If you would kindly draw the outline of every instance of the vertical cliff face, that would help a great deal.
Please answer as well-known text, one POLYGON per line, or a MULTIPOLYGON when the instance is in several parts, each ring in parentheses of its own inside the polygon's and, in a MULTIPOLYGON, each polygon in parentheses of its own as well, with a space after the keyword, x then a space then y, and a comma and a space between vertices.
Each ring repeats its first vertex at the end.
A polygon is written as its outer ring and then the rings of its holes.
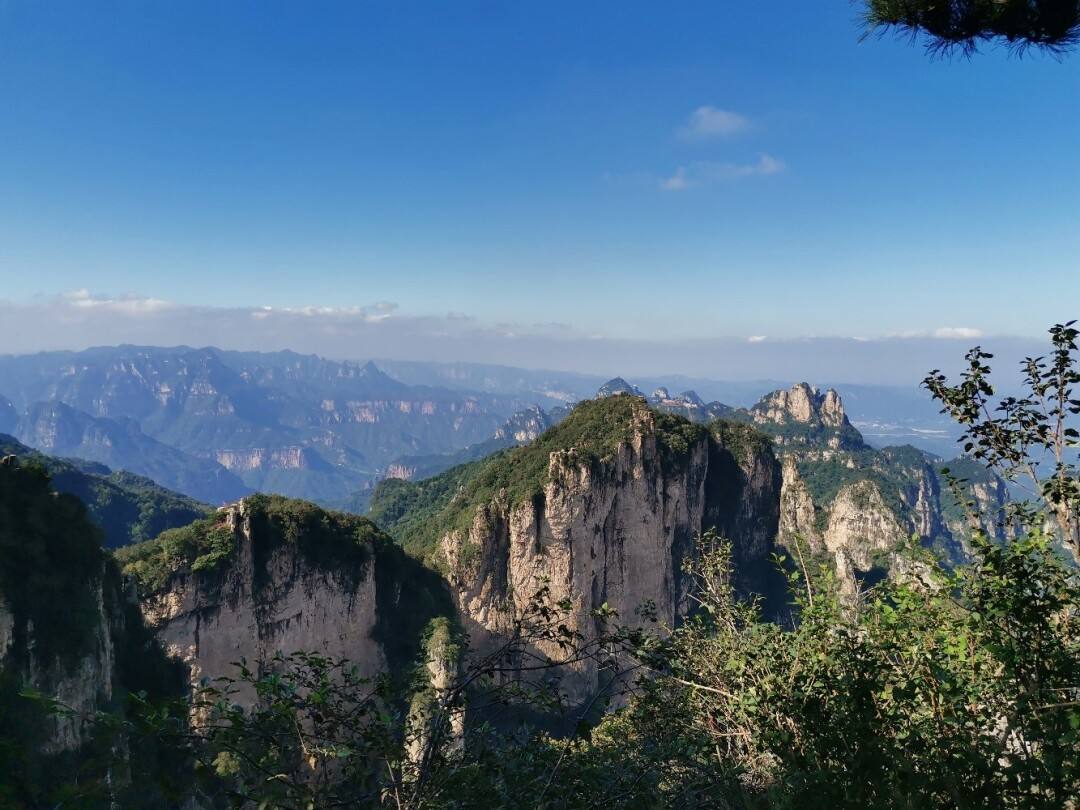
MULTIPOLYGON (((0 461, 0 676, 14 688, 3 700, 15 700, 18 688, 29 688, 61 701, 82 715, 91 714, 112 700, 116 665, 113 637, 117 597, 112 587, 106 588, 107 564, 96 530, 91 526, 80 503, 72 497, 55 495, 43 469, 21 463, 12 455, 0 461)), ((75 750, 85 742, 81 720, 77 717, 37 718, 32 744, 41 754, 75 750)), ((14 716, 21 714, 10 707, 14 716)))
MULTIPOLYGON (((0 464, 0 759, 4 759, 4 797, 19 806, 54 806, 75 775, 83 786, 105 783, 117 806, 126 806, 124 796, 136 788, 128 783, 127 768, 115 772, 89 749, 99 729, 90 721, 99 710, 123 717, 127 692, 144 691, 150 699, 179 694, 181 673, 169 664, 142 625, 138 611, 128 599, 118 569, 101 547, 102 533, 90 522, 83 504, 72 496, 55 493, 42 465, 8 456, 0 464), (60 714, 47 714, 43 705, 20 696, 25 689, 36 692, 66 709, 60 714)), ((109 740, 115 750, 125 750, 123 733, 109 740)), ((126 754, 131 764, 143 757, 143 751, 126 754)))
POLYGON ((789 547, 793 546, 796 538, 807 543, 810 551, 820 551, 825 545, 817 524, 815 504, 808 487, 799 472, 798 465, 793 455, 785 455, 782 464, 782 481, 780 505, 779 534, 781 543, 789 547))
POLYGON ((266 665, 278 652, 315 651, 330 658, 349 658, 365 677, 383 673, 394 664, 400 669, 415 657, 424 623, 434 614, 449 607, 434 574, 408 558, 366 518, 324 511, 311 504, 257 495, 220 510, 212 519, 120 553, 125 572, 140 582, 142 613, 170 654, 188 665, 193 688, 222 676, 236 675, 234 663, 245 657, 253 667, 266 665))
MULTIPOLYGON (((713 526, 733 541, 737 563, 748 587, 755 582, 754 564, 767 561, 778 526, 780 473, 767 441, 747 425, 705 427, 649 409, 643 399, 618 393, 605 399, 582 403, 562 422, 530 446, 515 449, 480 463, 470 472, 452 471, 441 481, 422 482, 402 495, 426 519, 404 526, 403 540, 415 548, 427 538, 430 556, 446 570, 464 628, 474 638, 496 644, 541 588, 548 588, 550 604, 569 605, 568 626, 588 638, 599 629, 593 612, 604 605, 618 613, 620 623, 635 624, 639 606, 652 605, 661 624, 673 626, 688 606, 682 563, 695 551, 695 536, 713 526), (416 505, 429 496, 433 502, 424 508, 416 505)), ((564 674, 564 691, 582 700, 599 684, 595 663, 581 661, 564 674)), ((398 514, 393 508, 381 508, 381 514, 398 514)))
MULTIPOLYGON (((681 561, 692 551, 694 534, 701 529, 705 506, 704 494, 708 447, 704 438, 690 447, 684 468, 675 472, 661 463, 654 436, 643 431, 618 449, 614 456, 596 468, 577 464, 572 451, 558 451, 551 455, 548 480, 541 496, 512 506, 500 497, 478 511, 469 532, 449 531, 442 541, 460 611, 468 630, 505 631, 545 583, 550 589, 551 605, 566 600, 570 605, 569 626, 587 635, 593 628, 592 611, 605 604, 616 611, 623 622, 634 623, 635 609, 647 602, 655 604, 659 620, 670 626, 684 604, 680 573, 681 561)), ((595 682, 595 666, 581 664, 578 690, 585 690, 595 682)))
POLYGON ((703 523, 705 529, 714 528, 720 536, 731 540, 736 588, 744 594, 753 593, 768 595, 776 590, 775 573, 771 560, 779 530, 783 484, 782 470, 768 438, 749 426, 720 421, 710 424, 709 461, 706 494, 706 510, 703 523))
POLYGON ((84 616, 86 633, 77 652, 52 653, 43 634, 50 632, 48 627, 36 627, 31 619, 18 616, 0 596, 0 657, 5 675, 20 682, 21 686, 57 701, 71 711, 41 719, 37 731, 37 752, 45 755, 76 751, 89 741, 86 719, 112 702, 116 678, 116 656, 114 636, 123 632, 122 616, 115 609, 115 593, 110 593, 107 604, 103 581, 106 573, 104 567, 92 574, 87 586, 88 615, 84 616))

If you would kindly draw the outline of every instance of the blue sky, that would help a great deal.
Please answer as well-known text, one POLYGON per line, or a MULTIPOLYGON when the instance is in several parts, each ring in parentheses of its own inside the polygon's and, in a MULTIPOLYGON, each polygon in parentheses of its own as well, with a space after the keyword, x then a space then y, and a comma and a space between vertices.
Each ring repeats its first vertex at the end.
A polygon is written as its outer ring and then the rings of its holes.
MULTIPOLYGON (((0 2, 0 300, 60 319, 76 298, 147 317, 159 307, 236 310, 266 307, 363 313, 433 324, 464 319, 502 334, 538 333, 641 340, 824 336, 880 338, 917 334, 1039 335, 1050 322, 1075 316, 1080 296, 1080 58, 1014 57, 994 49, 969 60, 930 60, 918 45, 889 38, 859 42, 858 6, 847 2, 520 3, 0 2)), ((70 342, 100 343, 91 323, 70 342)))

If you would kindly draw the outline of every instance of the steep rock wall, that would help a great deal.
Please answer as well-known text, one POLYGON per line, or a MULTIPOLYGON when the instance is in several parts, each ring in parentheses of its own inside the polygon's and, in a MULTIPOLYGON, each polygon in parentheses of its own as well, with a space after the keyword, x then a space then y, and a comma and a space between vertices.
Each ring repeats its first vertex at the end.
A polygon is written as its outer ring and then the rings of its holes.
POLYGON ((401 673, 416 655, 424 622, 449 605, 435 575, 412 561, 362 518, 324 512, 313 505, 279 499, 254 498, 220 509, 215 519, 218 531, 224 530, 231 548, 226 559, 212 566, 188 563, 178 566, 159 587, 144 590, 141 601, 143 615, 171 656, 188 664, 192 688, 224 676, 236 676, 235 663, 244 657, 259 672, 271 667, 275 655, 309 650, 334 659, 347 658, 359 668, 361 676, 374 676, 395 667, 401 673), (289 509, 292 504, 303 510, 309 529, 292 530, 278 519, 274 509, 289 509), (310 526, 328 526, 323 537, 310 537, 310 526), (286 539, 288 532, 308 531, 308 535, 286 539), (365 530, 373 536, 362 541, 356 537, 365 530), (273 503, 270 513, 261 503, 273 503))
MULTIPOLYGON (((441 547, 464 628, 473 637, 495 645, 542 587, 549 588, 549 604, 569 603, 568 626, 588 639, 600 630, 592 612, 605 605, 617 612, 619 623, 635 625, 640 607, 650 604, 662 626, 674 626, 687 608, 687 586, 682 563, 695 551, 695 536, 714 525, 731 540, 740 571, 768 561, 777 527, 780 470, 766 443, 749 446, 728 446, 721 438, 702 430, 677 454, 664 444, 651 415, 643 406, 635 411, 632 435, 600 462, 583 460, 572 446, 551 452, 541 494, 514 504, 502 492, 476 511, 467 530, 453 529, 442 535, 441 547)), ((583 701, 599 686, 599 673, 594 661, 583 661, 564 671, 563 689, 571 700, 583 701)))

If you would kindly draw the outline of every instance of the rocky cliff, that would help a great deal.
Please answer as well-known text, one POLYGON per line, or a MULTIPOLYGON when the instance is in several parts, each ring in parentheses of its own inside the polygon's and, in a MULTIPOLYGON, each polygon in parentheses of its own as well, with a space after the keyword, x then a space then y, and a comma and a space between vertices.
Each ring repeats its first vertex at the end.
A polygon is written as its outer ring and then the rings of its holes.
MULTIPOLYGON (((550 603, 568 605, 568 626, 588 638, 598 630, 593 612, 604 605, 617 612, 620 622, 634 624, 639 607, 651 605, 661 623, 672 627, 688 605, 682 562, 695 551, 695 536, 714 525, 733 541, 742 586, 753 589, 771 551, 778 520, 780 471, 767 442, 748 426, 719 424, 708 428, 650 409, 642 399, 624 394, 580 404, 564 421, 531 444, 416 485, 397 484, 377 500, 375 509, 416 553, 423 553, 446 571, 464 628, 474 639, 496 644, 541 588, 548 588, 550 603)), ((599 686, 596 664, 586 660, 565 675, 565 693, 580 701, 599 686)))
MULTIPOLYGON (((95 756, 94 747, 104 744, 123 752, 127 741, 122 731, 106 736, 91 720, 98 710, 124 717, 126 694, 139 690, 150 699, 179 695, 183 674, 168 662, 143 625, 137 609, 129 599, 116 566, 101 547, 101 535, 76 497, 56 494, 42 465, 7 456, 0 463, 0 759, 4 760, 0 802, 14 801, 14 806, 54 806, 58 801, 81 807, 79 789, 69 786, 63 802, 55 792, 77 772, 83 785, 108 785, 107 796, 119 806, 155 806, 152 792, 133 802, 127 769, 112 771, 95 756), (21 696, 26 690, 59 703, 62 713, 47 712, 46 704, 21 696)), ((138 750, 117 758, 133 766, 154 753, 138 750)))
POLYGON ((784 464, 781 495, 780 543, 793 551, 796 538, 805 543, 805 553, 825 553, 832 560, 847 591, 854 592, 857 580, 890 567, 899 548, 913 535, 952 561, 964 559, 964 538, 973 528, 960 502, 973 499, 979 504, 979 528, 995 539, 1004 540, 1011 532, 1005 521, 1006 488, 999 479, 965 458, 946 462, 911 446, 871 448, 847 419, 840 396, 832 389, 823 394, 804 383, 766 396, 749 413, 756 427, 772 436, 784 464), (960 501, 954 496, 943 472, 950 467, 957 471, 960 501))
POLYGON ((309 503, 268 496, 254 496, 220 510, 211 518, 118 553, 125 574, 137 581, 143 614, 169 653, 189 667, 192 686, 235 673, 234 663, 245 657, 252 665, 265 666, 279 652, 313 651, 332 658, 347 658, 369 677, 390 670, 403 674, 416 657, 427 620, 450 609, 437 575, 410 559, 366 518, 325 511, 309 503))

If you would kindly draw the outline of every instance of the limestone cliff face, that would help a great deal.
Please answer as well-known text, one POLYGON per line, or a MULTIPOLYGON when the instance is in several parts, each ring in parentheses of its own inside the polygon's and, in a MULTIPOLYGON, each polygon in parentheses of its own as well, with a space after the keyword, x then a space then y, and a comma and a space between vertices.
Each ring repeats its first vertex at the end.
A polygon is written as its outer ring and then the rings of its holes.
POLYGON ((779 390, 765 396, 746 413, 750 420, 772 436, 778 447, 793 449, 805 454, 809 453, 822 460, 828 460, 836 456, 839 452, 862 449, 864 444, 861 436, 848 420, 841 398, 835 390, 830 389, 823 393, 806 383, 798 383, 788 390, 779 390))
POLYGON ((817 551, 825 546, 816 522, 815 504, 806 484, 800 475, 795 457, 790 455, 783 458, 779 524, 780 541, 787 546, 792 548, 796 537, 806 542, 812 551, 817 551))
POLYGON ((230 471, 239 472, 267 469, 304 469, 314 466, 318 463, 318 456, 307 448, 295 446, 278 448, 255 448, 235 450, 224 449, 216 452, 215 461, 230 471))
POLYGON ((137 609, 130 600, 114 561, 100 546, 101 534, 89 520, 84 505, 75 497, 56 493, 44 468, 10 456, 0 459, 0 730, 5 750, 17 753, 9 759, 1 755, 6 797, 20 807, 56 806, 64 803, 58 786, 70 783, 76 775, 88 785, 100 780, 116 799, 116 806, 129 806, 119 797, 129 788, 129 767, 140 755, 127 751, 125 734, 120 730, 111 740, 123 766, 101 760, 100 751, 88 745, 99 727, 91 721, 99 710, 124 718, 127 692, 142 691, 152 700, 179 695, 180 673, 167 662, 144 628, 137 609), (49 714, 44 705, 18 697, 27 688, 59 704, 60 714, 49 714))
MULTIPOLYGON (((899 516, 886 501, 877 482, 870 479, 856 480, 840 487, 830 502, 816 505, 793 455, 784 458, 781 498, 779 542, 797 559, 801 554, 805 563, 810 554, 826 554, 837 573, 842 592, 850 598, 857 592, 856 580, 882 564, 887 565, 914 528, 909 519, 899 516)), ((920 488, 919 497, 922 502, 924 494, 920 488)))
POLYGON ((402 462, 396 462, 388 465, 385 477, 389 479, 408 480, 412 479, 416 474, 418 466, 402 462))
POLYGON ((836 428, 843 427, 848 421, 839 395, 834 389, 829 389, 823 394, 806 383, 795 384, 790 390, 779 390, 763 398, 751 411, 754 421, 758 423, 795 423, 808 424, 817 422, 827 427, 836 428))
POLYGON ((856 573, 870 571, 894 554, 906 538, 907 534, 895 515, 888 507, 876 485, 870 481, 860 481, 841 488, 829 511, 828 524, 823 534, 824 547, 832 554, 842 590, 850 595, 854 595, 856 573))
MULTIPOLYGON (((728 446, 699 428, 674 457, 642 400, 634 400, 632 433, 601 461, 585 460, 573 446, 556 449, 548 457, 546 481, 539 496, 511 504, 503 491, 476 511, 467 530, 451 530, 441 537, 441 549, 465 630, 475 637, 496 641, 542 586, 550 588, 550 604, 566 600, 571 607, 568 624, 587 638, 598 629, 591 612, 605 604, 618 613, 620 623, 635 624, 637 608, 651 603, 661 624, 673 627, 687 606, 687 585, 682 574, 683 561, 695 550, 695 535, 715 525, 733 540, 737 558, 749 562, 769 557, 778 519, 779 469, 766 444, 747 450, 728 446)), ((583 699, 599 685, 594 662, 576 664, 562 686, 574 698, 583 699)))
POLYGON ((223 676, 236 675, 234 663, 245 657, 251 666, 268 666, 275 655, 309 650, 334 659, 347 658, 356 665, 364 677, 388 671, 389 659, 401 655, 402 650, 419 644, 419 630, 431 613, 430 593, 416 594, 431 586, 430 578, 382 535, 366 543, 355 539, 359 532, 375 528, 362 518, 323 512, 312 505, 278 499, 271 501, 283 510, 296 503, 312 518, 295 531, 254 498, 221 509, 214 520, 232 547, 227 559, 211 567, 197 563, 178 566, 160 587, 144 591, 141 601, 142 613, 169 654, 187 664, 193 688, 223 676), (401 618, 402 611, 414 614, 401 618))
POLYGON ((112 700, 116 677, 116 659, 114 635, 123 631, 123 619, 106 601, 103 582, 104 570, 100 570, 90 581, 90 604, 93 608, 81 652, 74 657, 39 653, 42 646, 38 630, 30 619, 20 624, 0 593, 0 669, 17 673, 24 686, 58 701, 73 712, 50 717, 41 753, 48 754, 77 750, 88 741, 85 718, 106 707, 112 700))
POLYGON ((981 475, 979 477, 966 480, 962 485, 962 496, 974 506, 969 510, 961 507, 955 500, 951 492, 946 492, 944 497, 947 507, 944 511, 943 519, 946 527, 955 537, 961 537, 977 528, 987 536, 1000 542, 1013 538, 1016 534, 1016 528, 1006 515, 1006 508, 1009 501, 1008 489, 1005 482, 996 477, 981 475))
POLYGON ((914 534, 954 563, 965 559, 965 537, 972 529, 968 518, 951 493, 941 473, 942 466, 956 467, 963 482, 963 500, 975 500, 983 532, 1003 541, 1010 531, 1003 516, 1008 493, 1003 482, 967 458, 946 462, 911 446, 871 448, 847 419, 840 396, 832 389, 822 394, 804 383, 789 390, 771 393, 749 411, 754 423, 774 439, 783 464, 779 542, 793 552, 796 536, 805 543, 804 551, 828 553, 841 573, 862 576, 870 568, 892 568, 899 558, 892 551, 914 534))

